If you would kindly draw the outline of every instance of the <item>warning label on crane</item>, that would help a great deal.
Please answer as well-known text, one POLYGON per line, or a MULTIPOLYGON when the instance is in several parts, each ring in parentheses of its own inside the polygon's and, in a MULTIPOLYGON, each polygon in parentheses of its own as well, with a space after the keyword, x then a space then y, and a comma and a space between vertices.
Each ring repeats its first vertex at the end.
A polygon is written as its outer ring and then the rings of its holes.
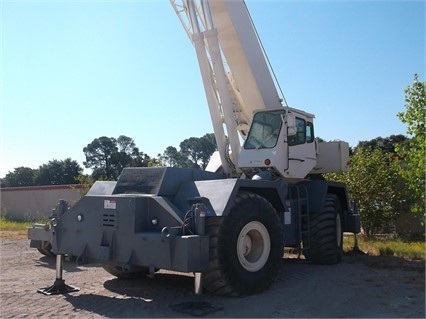
POLYGON ((116 209, 116 201, 114 200, 104 200, 104 209, 116 209))

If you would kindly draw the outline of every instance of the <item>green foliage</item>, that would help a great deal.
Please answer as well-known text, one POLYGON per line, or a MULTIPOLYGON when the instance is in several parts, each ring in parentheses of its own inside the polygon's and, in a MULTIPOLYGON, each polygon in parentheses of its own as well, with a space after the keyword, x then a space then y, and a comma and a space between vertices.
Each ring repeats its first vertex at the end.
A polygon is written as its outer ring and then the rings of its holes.
POLYGON ((33 223, 43 223, 43 224, 48 221, 45 220, 39 220, 35 221, 25 220, 17 220, 9 218, 5 216, 0 216, 0 230, 5 231, 13 231, 26 230, 29 226, 30 228, 33 223))
POLYGON ((115 179, 118 175, 115 167, 114 158, 118 151, 117 142, 115 138, 110 138, 104 136, 95 139, 83 149, 86 159, 83 163, 86 168, 91 168, 93 172, 92 175, 95 179, 104 178, 111 179, 111 180, 115 179))
POLYGON ((85 174, 86 175, 81 174, 80 175, 76 177, 76 179, 80 185, 82 185, 81 193, 82 195, 86 195, 94 183, 96 181, 91 177, 93 176, 89 175, 85 174))
POLYGON ((398 213, 404 208, 406 195, 404 191, 403 181, 398 174, 398 163, 392 159, 392 154, 383 152, 377 149, 371 151, 363 148, 357 148, 351 158, 349 172, 337 174, 338 173, 329 173, 324 175, 326 179, 344 182, 347 186, 351 199, 357 202, 363 228, 367 236, 377 233, 389 231, 393 226, 398 213))
POLYGON ((174 147, 172 146, 168 146, 164 152, 163 155, 161 155, 160 159, 164 166, 175 167, 181 167, 185 168, 194 167, 193 163, 183 154, 174 147))
POLYGON ((31 225, 31 222, 27 222, 15 221, 7 218, 3 216, 1 216, 0 219, 0 230, 21 230, 31 225))
POLYGON ((2 180, 3 187, 16 187, 33 186, 35 185, 34 180, 34 178, 36 171, 28 167, 17 167, 19 168, 15 168, 13 172, 8 172, 4 178, 2 180))
POLYGON ((214 134, 206 134, 200 138, 193 137, 186 139, 180 143, 180 152, 185 156, 193 163, 195 167, 201 167, 203 170, 206 167, 211 156, 216 149, 216 142, 214 138, 214 134))
POLYGON ((50 161, 46 164, 41 165, 36 172, 34 177, 35 185, 55 185, 74 184, 78 184, 77 176, 81 175, 82 169, 77 161, 68 158, 60 161, 55 159, 50 161))
POLYGON ((147 167, 159 167, 163 166, 162 162, 161 161, 161 156, 159 153, 156 158, 153 157, 148 159, 147 162, 147 167))
POLYGON ((404 257, 410 259, 415 259, 419 260, 420 259, 425 260, 425 242, 405 242, 397 239, 395 240, 390 240, 380 241, 376 240, 369 243, 372 246, 378 251, 379 255, 393 256, 404 257))
MULTIPOLYGON (((358 243, 360 250, 371 255, 376 255, 395 256, 413 260, 425 260, 426 250, 426 245, 425 241, 415 240, 403 240, 400 238, 381 238, 375 237, 367 238, 363 236, 358 236, 358 243)), ((352 236, 344 236, 344 251, 350 251, 354 245, 354 241, 352 236)))
POLYGON ((405 112, 401 112, 397 114, 400 120, 407 125, 407 132, 411 137, 410 142, 397 145, 396 149, 398 154, 402 159, 400 170, 400 174, 405 180, 412 195, 414 202, 411 208, 413 212, 424 214, 424 210, 426 205, 425 200, 425 187, 426 165, 425 161, 426 153, 426 134, 425 130, 426 124, 426 82, 418 82, 418 75, 414 75, 414 83, 405 90, 405 112))
POLYGON ((408 140, 406 136, 400 134, 398 135, 392 135, 386 138, 378 137, 368 141, 360 141, 357 146, 357 148, 363 148, 371 151, 375 149, 379 149, 383 152, 394 153, 396 153, 396 149, 397 145, 405 143, 408 140))
POLYGON ((119 172, 120 174, 124 167, 145 167, 150 166, 150 162, 152 165, 152 160, 148 155, 144 153, 139 151, 135 144, 134 140, 126 136, 122 135, 117 139, 118 152, 117 157, 117 163, 119 172))
POLYGON ((410 136, 409 138, 399 135, 393 135, 388 138, 379 137, 370 141, 361 141, 351 156, 349 173, 340 174, 325 174, 326 178, 343 182, 347 184, 349 192, 354 200, 358 202, 363 228, 368 235, 387 230, 391 227, 398 213, 410 211, 420 213, 424 217, 425 202, 426 150, 426 108, 425 104, 426 96, 426 83, 419 82, 416 74, 413 84, 405 90, 405 111, 397 114, 403 123, 407 124, 407 132, 410 136))
POLYGON ((426 82, 420 82, 419 83, 417 73, 414 77, 414 81, 412 85, 408 87, 405 91, 405 105, 406 111, 398 113, 397 115, 403 123, 407 124, 407 133, 415 138, 420 138, 425 137, 425 130, 426 112, 425 108, 426 94, 426 82))
POLYGON ((216 143, 214 134, 210 133, 199 138, 193 137, 186 139, 180 143, 180 150, 178 151, 175 147, 171 146, 168 147, 160 158, 165 166, 193 168, 200 168, 205 169, 211 156, 216 149, 216 143))
POLYGON ((126 167, 133 167, 137 166, 142 167, 146 167, 152 164, 150 157, 139 150, 132 139, 126 136, 122 135, 117 139, 104 136, 95 139, 84 148, 83 151, 86 157, 86 161, 82 163, 87 167, 92 169, 92 176, 94 180, 116 180, 125 166, 126 167))
POLYGON ((55 159, 45 164, 40 165, 38 169, 32 169, 28 167, 17 167, 13 172, 9 172, 2 180, 2 187, 12 187, 35 186, 52 185, 75 184, 79 182, 75 179, 83 171, 78 162, 68 158, 64 160, 57 160, 55 159))

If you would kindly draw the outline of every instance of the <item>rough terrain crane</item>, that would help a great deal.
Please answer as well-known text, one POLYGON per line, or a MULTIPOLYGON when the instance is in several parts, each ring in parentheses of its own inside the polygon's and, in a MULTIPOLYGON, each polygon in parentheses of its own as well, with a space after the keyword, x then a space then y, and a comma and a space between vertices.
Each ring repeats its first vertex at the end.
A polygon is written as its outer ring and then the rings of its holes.
POLYGON ((237 295, 258 293, 270 286, 279 271, 285 247, 299 248, 309 262, 321 264, 333 264, 342 260, 343 232, 359 233, 360 227, 359 214, 350 207, 345 185, 316 178, 320 173, 347 170, 349 148, 346 142, 319 142, 314 135, 314 115, 282 104, 272 72, 248 11, 243 0, 170 0, 174 9, 195 48, 218 148, 206 170, 163 167, 141 168, 125 168, 116 182, 97 181, 83 198, 70 208, 66 201, 61 200, 55 210, 49 228, 34 227, 28 230, 31 246, 41 249, 48 243, 57 257, 55 285, 39 290, 47 294, 73 291, 74 287, 65 285, 62 275, 63 255, 75 256, 78 263, 100 263, 109 273, 120 278, 134 278, 147 275, 152 276, 160 269, 195 273, 196 291, 200 291, 202 285, 210 292, 221 295, 237 295))

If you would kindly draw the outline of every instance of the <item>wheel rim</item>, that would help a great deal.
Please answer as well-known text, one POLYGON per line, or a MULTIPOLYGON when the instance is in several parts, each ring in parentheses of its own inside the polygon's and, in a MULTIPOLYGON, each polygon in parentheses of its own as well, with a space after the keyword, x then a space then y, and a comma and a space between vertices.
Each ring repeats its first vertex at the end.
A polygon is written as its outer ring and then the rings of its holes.
POLYGON ((336 217, 336 235, 337 247, 341 247, 342 243, 342 236, 341 219, 340 214, 337 214, 336 217))
POLYGON ((257 221, 252 221, 244 226, 238 237, 237 246, 237 255, 240 263, 246 271, 254 272, 260 270, 266 263, 269 257, 270 250, 271 246, 269 233, 264 225, 257 221))

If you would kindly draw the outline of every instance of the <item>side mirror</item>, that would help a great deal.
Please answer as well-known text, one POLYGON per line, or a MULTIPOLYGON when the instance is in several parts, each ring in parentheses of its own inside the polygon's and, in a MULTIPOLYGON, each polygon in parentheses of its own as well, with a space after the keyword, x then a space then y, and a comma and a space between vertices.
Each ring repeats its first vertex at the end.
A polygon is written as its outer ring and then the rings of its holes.
POLYGON ((297 131, 296 126, 296 119, 294 115, 290 113, 287 113, 284 119, 287 127, 287 134, 288 136, 292 136, 296 135, 297 131))

